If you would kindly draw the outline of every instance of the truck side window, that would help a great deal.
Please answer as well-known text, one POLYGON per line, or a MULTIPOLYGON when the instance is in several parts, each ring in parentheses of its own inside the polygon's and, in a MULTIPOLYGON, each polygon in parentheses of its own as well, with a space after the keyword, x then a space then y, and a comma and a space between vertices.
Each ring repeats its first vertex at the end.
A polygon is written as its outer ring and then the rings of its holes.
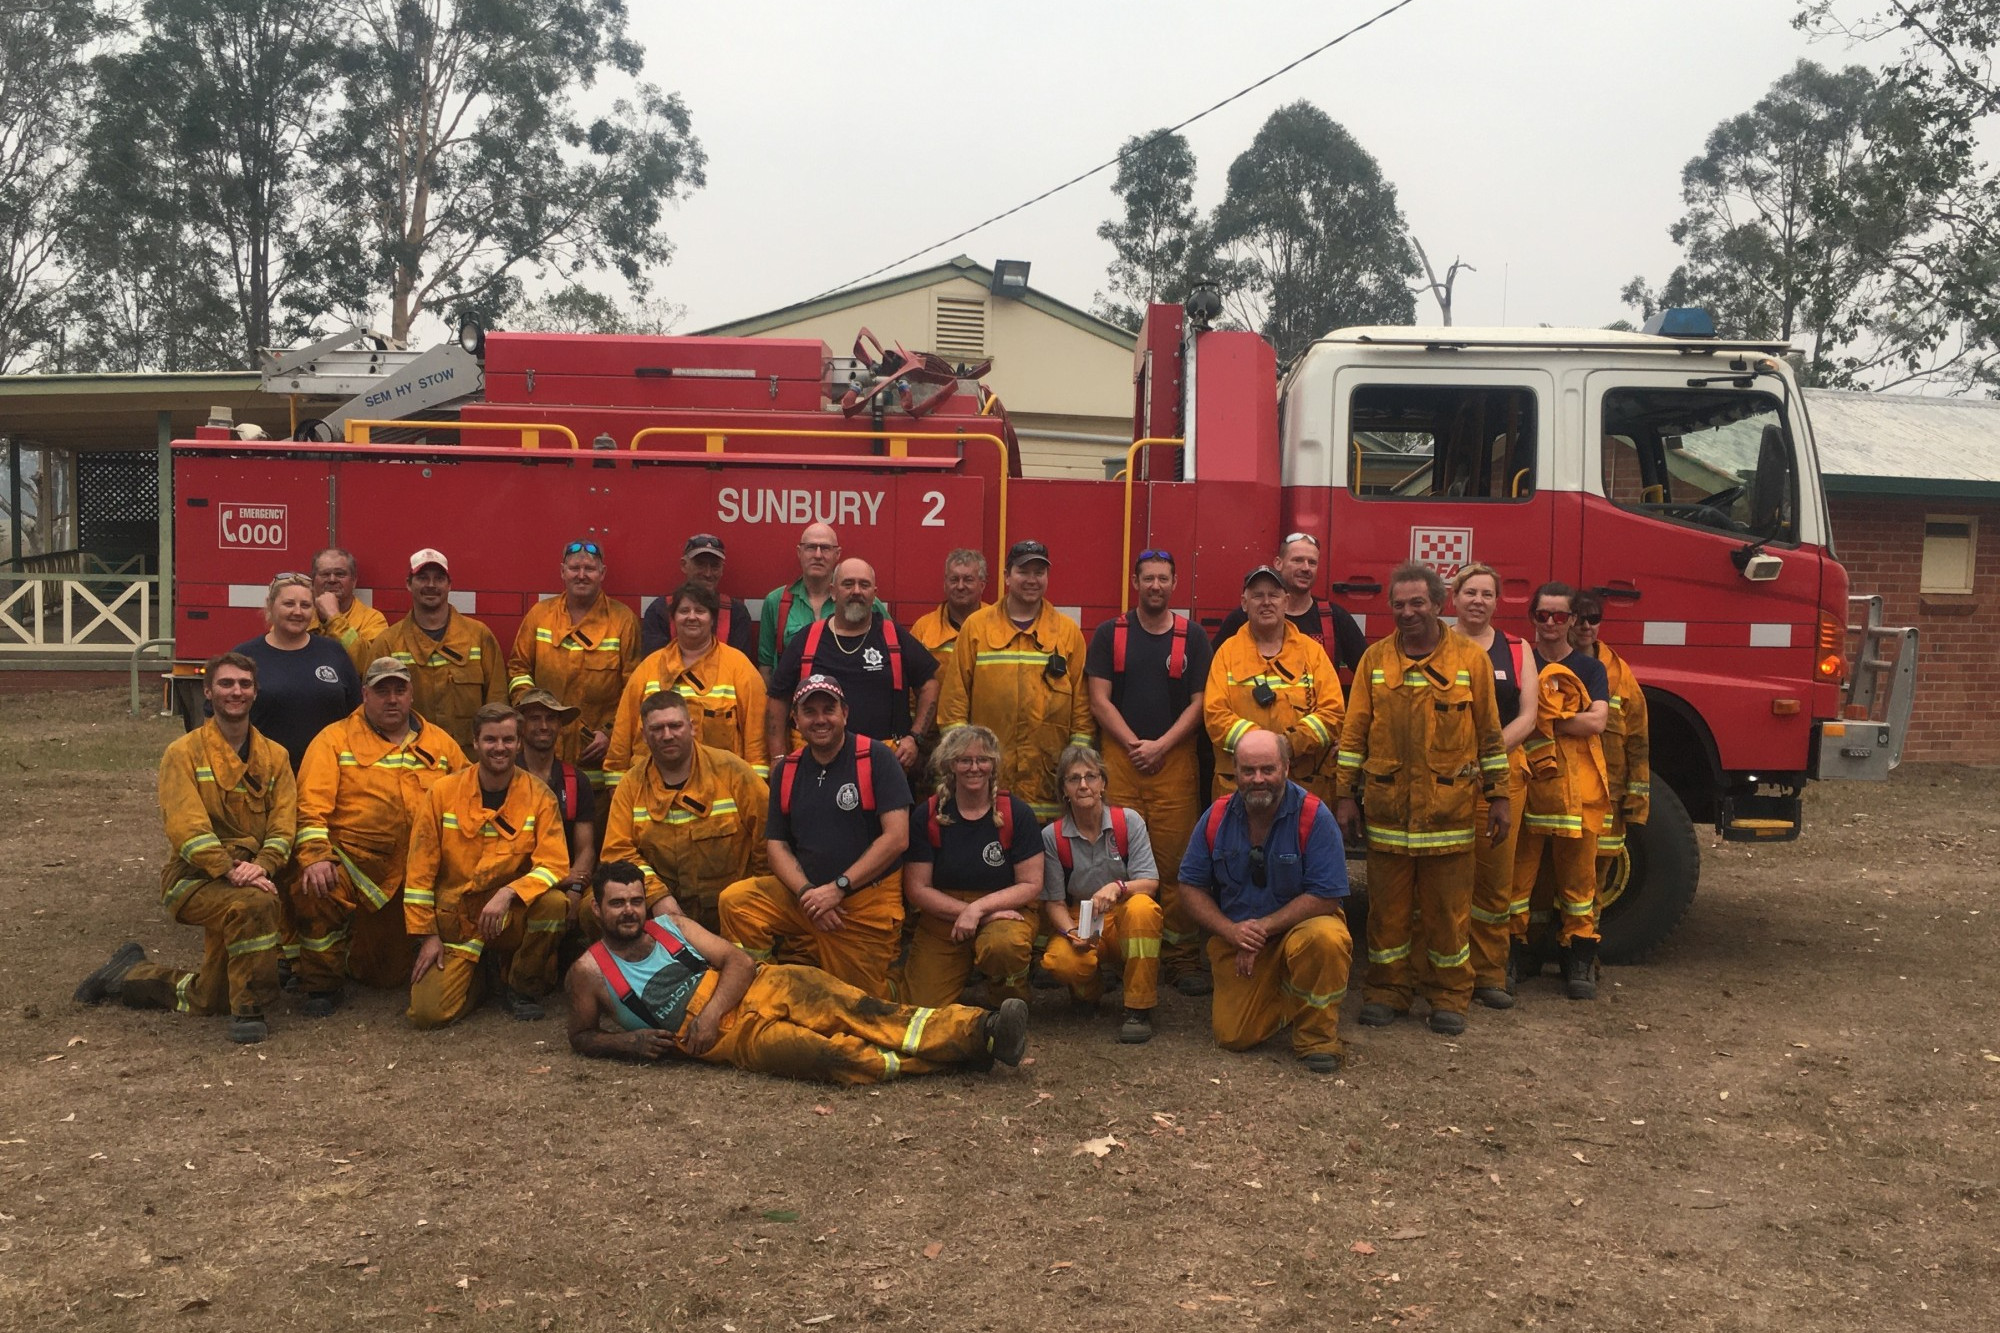
POLYGON ((1448 499, 1497 502, 1524 501, 1535 491, 1536 395, 1524 386, 1359 385, 1350 399, 1350 490, 1357 498, 1389 500, 1448 499))
POLYGON ((1629 388, 1611 390, 1604 396, 1601 448, 1604 495, 1619 507, 1667 521, 1713 528, 1732 535, 1789 543, 1797 541, 1798 476, 1794 445, 1778 397, 1762 392, 1722 388, 1629 388))

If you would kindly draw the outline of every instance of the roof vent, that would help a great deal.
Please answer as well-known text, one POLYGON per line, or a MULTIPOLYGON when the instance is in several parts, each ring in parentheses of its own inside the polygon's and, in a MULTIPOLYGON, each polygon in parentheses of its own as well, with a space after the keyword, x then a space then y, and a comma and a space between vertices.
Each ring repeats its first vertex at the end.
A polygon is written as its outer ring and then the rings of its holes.
POLYGON ((937 295, 934 304, 934 326, 931 350, 946 360, 978 360, 986 357, 987 301, 985 297, 966 297, 937 295))

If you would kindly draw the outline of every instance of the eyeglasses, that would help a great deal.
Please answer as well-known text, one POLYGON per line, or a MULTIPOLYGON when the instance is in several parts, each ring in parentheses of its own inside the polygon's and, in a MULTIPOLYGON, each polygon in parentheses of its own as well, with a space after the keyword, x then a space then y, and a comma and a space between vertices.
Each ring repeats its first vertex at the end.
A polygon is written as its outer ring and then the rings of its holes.
POLYGON ((840 548, 833 544, 815 543, 799 543, 798 550, 803 554, 828 554, 840 548))
POLYGON ((1532 617, 1538 622, 1543 624, 1554 625, 1566 624, 1571 618, 1571 612, 1565 610, 1561 611, 1553 611, 1535 610, 1532 617))
POLYGON ((989 755, 961 755, 953 759, 954 766, 962 768, 974 768, 991 767, 995 765, 996 761, 994 757, 989 755))
POLYGON ((1311 534, 1301 531, 1288 534, 1281 540, 1281 549, 1297 542, 1303 541, 1312 544, 1317 550, 1320 544, 1317 538, 1311 534))
POLYGON ((1105 779, 1103 774, 1093 771, 1086 770, 1069 773, 1064 779, 1064 783, 1072 785, 1094 785, 1103 783, 1105 779))
POLYGON ((1267 887, 1266 850, 1261 846, 1254 846, 1250 849, 1248 860, 1250 874, 1253 885, 1260 888, 1267 887))
POLYGON ((564 550, 564 557, 580 553, 586 553, 598 558, 603 559, 603 550, 596 542, 580 541, 572 541, 564 550))
POLYGON ((1601 613, 1577 613, 1574 618, 1579 624, 1594 627, 1600 624, 1603 618, 1601 613))

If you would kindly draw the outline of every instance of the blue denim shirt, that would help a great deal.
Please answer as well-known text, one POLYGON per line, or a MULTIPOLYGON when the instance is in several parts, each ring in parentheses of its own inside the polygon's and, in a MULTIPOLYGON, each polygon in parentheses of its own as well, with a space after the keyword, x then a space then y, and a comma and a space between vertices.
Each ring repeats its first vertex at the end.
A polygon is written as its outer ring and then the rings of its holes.
POLYGON ((1181 866, 1179 882, 1208 890, 1228 919, 1239 922, 1271 914, 1303 892, 1331 900, 1347 896, 1349 889, 1342 838, 1332 808, 1322 805, 1310 829, 1301 856, 1298 825, 1307 791, 1296 782, 1289 782, 1265 845, 1265 886, 1256 886, 1251 874, 1248 818, 1240 791, 1221 803, 1224 813, 1211 851, 1207 835, 1212 812, 1205 812, 1197 824, 1181 866))

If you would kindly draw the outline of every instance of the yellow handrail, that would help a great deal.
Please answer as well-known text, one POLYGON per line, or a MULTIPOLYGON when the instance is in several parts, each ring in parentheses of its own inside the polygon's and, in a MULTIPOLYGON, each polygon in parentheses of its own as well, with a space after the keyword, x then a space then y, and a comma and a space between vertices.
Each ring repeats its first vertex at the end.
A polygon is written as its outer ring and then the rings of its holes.
POLYGON ((567 439, 571 450, 580 450, 580 442, 573 430, 560 424, 545 422, 497 422, 483 421, 351 419, 345 423, 346 443, 370 444, 372 430, 376 428, 411 429, 447 429, 457 431, 515 431, 521 433, 523 449, 536 450, 540 448, 539 435, 545 431, 558 434, 567 439))
MULTIPOLYGON (((892 453, 888 456, 842 456, 835 461, 894 466, 894 460, 908 457, 907 444, 911 440, 966 443, 980 440, 992 444, 999 453, 997 566, 1004 569, 1008 527, 1008 488, 1010 459, 1005 442, 998 435, 954 432, 905 432, 886 435, 892 453)), ((721 432, 708 427, 658 426, 643 428, 633 434, 627 448, 636 451, 641 441, 653 437, 700 437, 706 441, 705 454, 719 456, 716 461, 726 461, 725 442, 730 437, 753 438, 830 439, 848 441, 878 439, 873 433, 818 429, 733 429, 721 432)))
POLYGON ((1137 457, 1140 450, 1152 446, 1184 447, 1184 439, 1176 437, 1147 437, 1134 442, 1126 451, 1126 464, 1124 472, 1122 542, 1120 579, 1121 615, 1129 609, 1130 599, 1131 532, 1132 528, 1133 492, 1137 457))

